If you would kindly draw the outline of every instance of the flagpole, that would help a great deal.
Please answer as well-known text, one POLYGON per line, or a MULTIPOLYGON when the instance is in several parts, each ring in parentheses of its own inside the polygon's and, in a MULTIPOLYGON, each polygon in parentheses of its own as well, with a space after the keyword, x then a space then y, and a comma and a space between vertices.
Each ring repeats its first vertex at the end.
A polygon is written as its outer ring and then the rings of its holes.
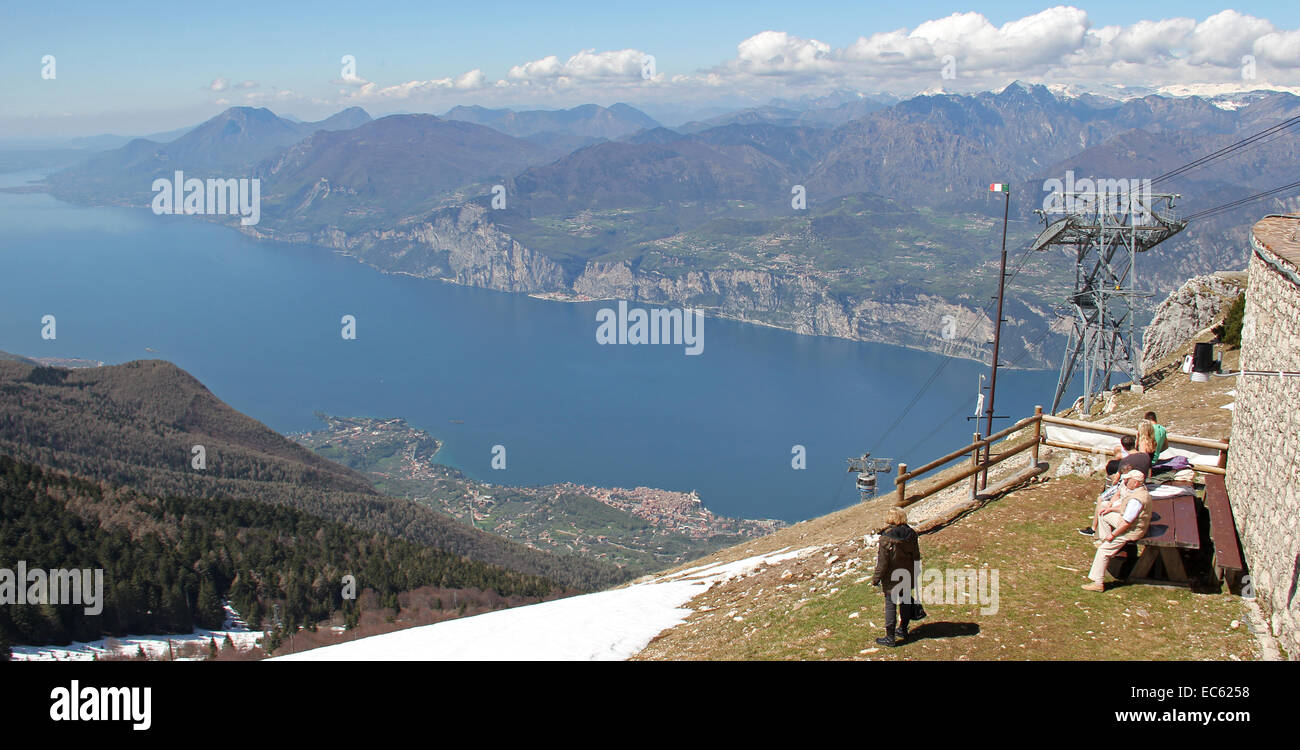
MULTIPOLYGON (((997 302, 989 392, 986 411, 987 415, 985 437, 992 434, 992 423, 994 416, 994 403, 1000 346, 1000 335, 1003 313, 1003 305, 1006 270, 1006 239, 1010 197, 1009 186, 1004 184, 1001 191, 1004 195, 1004 217, 1001 248, 997 302)), ((991 445, 986 445, 985 450, 985 466, 981 475, 980 486, 981 490, 987 487, 988 462, 991 458, 991 445)))

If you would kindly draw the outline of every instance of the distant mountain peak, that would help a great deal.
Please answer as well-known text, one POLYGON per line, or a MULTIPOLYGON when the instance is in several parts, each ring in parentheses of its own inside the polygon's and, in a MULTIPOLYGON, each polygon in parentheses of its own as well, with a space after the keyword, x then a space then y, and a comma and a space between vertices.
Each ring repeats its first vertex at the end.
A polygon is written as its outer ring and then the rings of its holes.
POLYGON ((469 122, 486 126, 515 137, 526 138, 537 136, 577 138, 582 139, 615 139, 625 137, 645 129, 656 127, 660 124, 644 112, 624 103, 617 103, 607 108, 596 104, 589 103, 567 109, 549 110, 530 110, 490 109, 475 105, 453 107, 444 114, 447 119, 469 122))

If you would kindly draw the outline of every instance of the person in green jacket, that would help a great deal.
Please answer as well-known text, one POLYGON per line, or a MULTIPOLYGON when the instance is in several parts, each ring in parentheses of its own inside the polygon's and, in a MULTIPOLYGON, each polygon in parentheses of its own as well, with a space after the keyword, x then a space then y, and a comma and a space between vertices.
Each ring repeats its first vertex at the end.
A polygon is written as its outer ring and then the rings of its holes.
POLYGON ((1167 447, 1167 431, 1165 427, 1158 423, 1156 415, 1153 411, 1148 411, 1143 418, 1152 422, 1156 446, 1156 449, 1152 455, 1153 462, 1159 459, 1160 453, 1167 447))

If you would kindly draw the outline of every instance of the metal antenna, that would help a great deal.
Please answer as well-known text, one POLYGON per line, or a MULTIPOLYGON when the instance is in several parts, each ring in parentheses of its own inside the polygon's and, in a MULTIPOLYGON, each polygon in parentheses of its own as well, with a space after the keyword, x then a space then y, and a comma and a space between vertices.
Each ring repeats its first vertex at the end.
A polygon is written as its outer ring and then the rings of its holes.
MULTIPOLYGON (((986 425, 984 436, 993 435, 992 426, 995 416, 994 407, 999 363, 1001 327, 1003 322, 1003 312, 1007 262, 1006 243, 1007 227, 1009 212, 1010 196, 1009 185, 1002 183, 995 183, 989 187, 996 192, 1000 192, 1004 199, 1004 216, 1000 257, 997 299, 989 391, 986 407, 986 425)), ((987 466, 982 473, 979 481, 981 489, 987 485, 987 466)), ((991 458, 991 445, 985 447, 984 458, 986 464, 991 458)))
POLYGON ((1182 230, 1188 221, 1176 218, 1172 210, 1179 194, 1150 192, 1148 180, 1140 189, 1128 190, 1127 180, 1113 189, 1104 189, 1099 179, 1098 189, 1056 192, 1050 211, 1038 210, 1046 225, 1032 246, 1035 251, 1060 246, 1075 258, 1075 284, 1067 305, 1072 308, 1072 325, 1051 409, 1054 414, 1077 371, 1083 375, 1083 413, 1088 413, 1100 393, 1109 389, 1112 373, 1123 372, 1136 384, 1142 377, 1139 355, 1134 343, 1134 299, 1150 295, 1136 291, 1136 254, 1147 251, 1182 230), (1051 221, 1048 214, 1061 214, 1051 221))

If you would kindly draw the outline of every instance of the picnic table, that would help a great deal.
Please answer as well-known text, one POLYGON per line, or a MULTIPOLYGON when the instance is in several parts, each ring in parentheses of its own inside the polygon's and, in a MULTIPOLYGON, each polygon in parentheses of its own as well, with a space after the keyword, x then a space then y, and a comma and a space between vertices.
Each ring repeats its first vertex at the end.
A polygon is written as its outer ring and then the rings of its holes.
POLYGON ((1193 583, 1187 573, 1182 557, 1182 550, 1195 550, 1200 548, 1200 531, 1198 523, 1195 496, 1182 495, 1171 498, 1152 499, 1152 517, 1146 536, 1131 543, 1142 549, 1141 553, 1126 579, 1130 583, 1189 586, 1193 583), (1160 563, 1161 572, 1157 574, 1157 562, 1160 563))

